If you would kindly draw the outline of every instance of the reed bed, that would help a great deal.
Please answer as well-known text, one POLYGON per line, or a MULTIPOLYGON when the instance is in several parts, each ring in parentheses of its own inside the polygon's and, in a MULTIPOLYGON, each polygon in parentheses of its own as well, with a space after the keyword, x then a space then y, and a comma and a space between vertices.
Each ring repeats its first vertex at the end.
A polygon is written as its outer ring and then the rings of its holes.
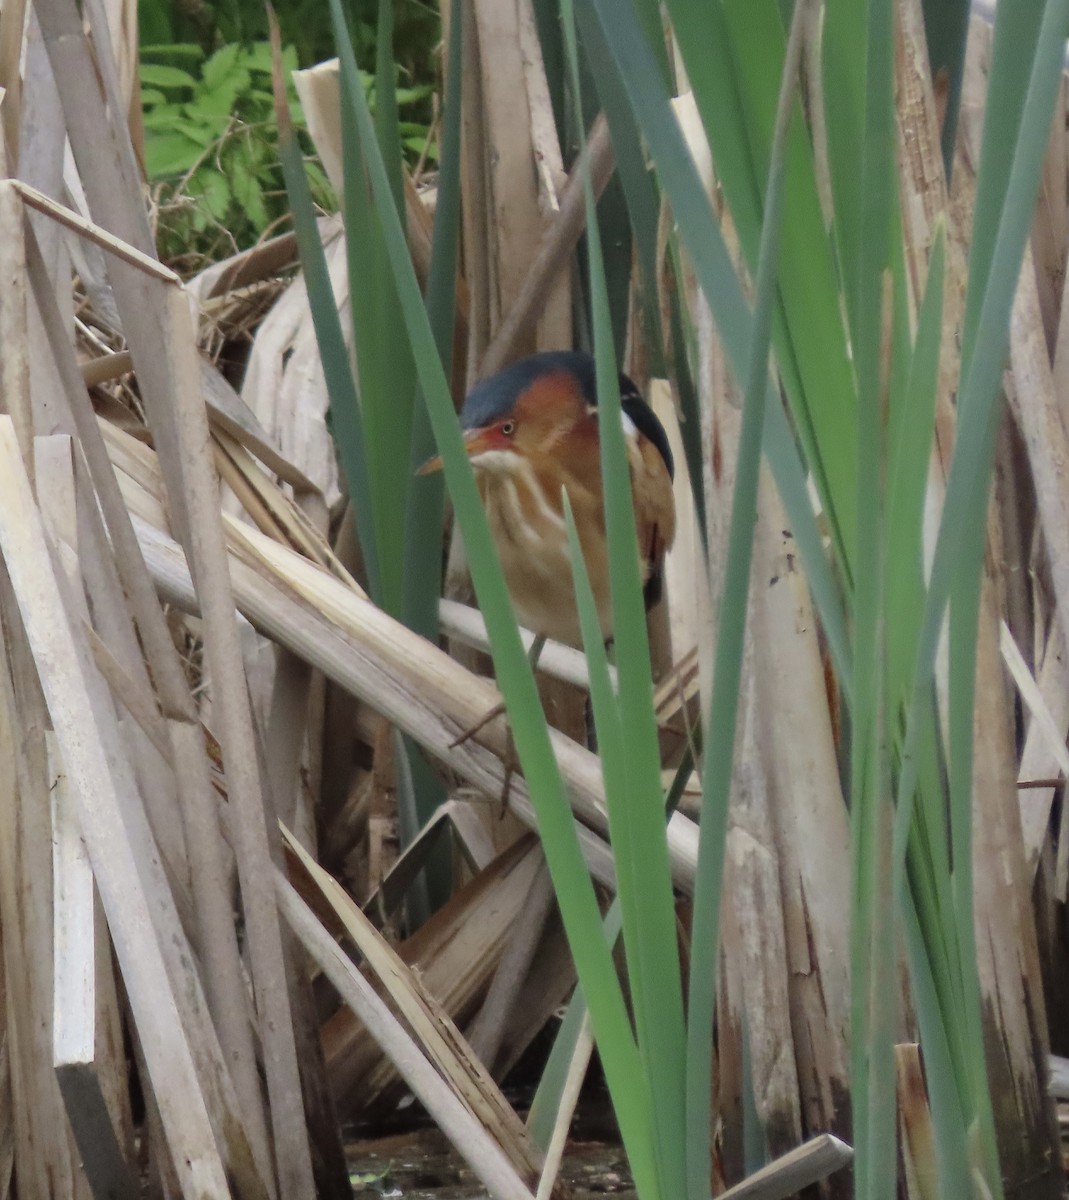
MULTIPOLYGON (((1014 5, 928 40, 919 3, 766 3, 444 0, 439 172, 414 178, 401 158, 385 0, 373 115, 334 0, 339 59, 296 76, 309 127, 342 213, 316 213, 276 79, 293 230, 184 280, 157 259, 141 173, 133 10, 112 0, 0 2, 0 716, 0 1197, 349 1197, 345 1130, 394 1117, 414 1096, 492 1197, 566 1200, 559 1173, 573 1111, 595 1047, 641 1200, 681 1196, 1054 1197, 1063 1194, 1065 938, 1069 700, 1069 313, 1063 301, 1069 238, 1065 0, 1014 5), (617 644, 607 656, 573 548, 586 651, 549 644, 533 673, 509 603, 453 414, 469 385, 522 354, 580 341, 597 353, 602 411, 613 412, 616 366, 641 380, 675 450, 679 534, 668 561, 666 602, 643 617, 626 470, 605 470, 617 644), (548 1026, 554 1036, 528 1113, 514 1110, 501 1083, 548 1026), (587 694, 602 754, 586 748, 587 694), (445 480, 414 474, 437 451, 445 480)), ((602 421, 602 461, 623 462, 619 422, 602 421)))

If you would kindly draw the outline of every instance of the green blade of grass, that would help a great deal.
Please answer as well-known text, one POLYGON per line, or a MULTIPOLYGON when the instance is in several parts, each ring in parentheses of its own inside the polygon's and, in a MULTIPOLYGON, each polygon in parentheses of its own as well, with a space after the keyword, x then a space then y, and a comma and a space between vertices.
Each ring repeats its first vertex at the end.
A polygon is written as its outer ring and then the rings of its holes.
POLYGON ((821 42, 828 167, 835 214, 833 229, 847 313, 852 327, 857 307, 858 266, 862 250, 862 218, 861 177, 857 167, 863 157, 864 127, 865 27, 867 7, 852 0, 829 0, 825 7, 821 42))
POLYGON ((908 380, 889 414, 887 508, 886 529, 888 562, 895 564, 886 581, 887 588, 889 692, 901 696, 906 683, 903 677, 916 642, 916 619, 923 586, 922 575, 923 554, 922 537, 924 508, 934 431, 942 325, 943 292, 945 268, 945 225, 940 221, 931 253, 925 292, 918 315, 917 331, 908 380))
MULTIPOLYGON (((655 353, 661 350, 660 323, 657 294, 657 241, 660 212, 656 184, 647 167, 640 136, 634 122, 622 81, 599 26, 588 5, 580 5, 576 13, 585 53, 609 127, 616 164, 629 209, 639 268, 639 287, 646 330, 655 353)), ((659 367, 655 358, 654 369, 659 367)))
MULTIPOLYGON (((365 154, 353 118, 352 78, 343 71, 340 75, 342 150, 344 189, 342 204, 345 224, 351 318, 362 415, 370 454, 367 460, 381 587, 374 599, 393 615, 403 615, 406 517, 410 496, 417 484, 409 465, 415 374, 379 222, 370 202, 365 154)), ((380 0, 377 36, 376 131, 398 213, 403 212, 402 162, 392 55, 393 0, 380 0)), ((413 745, 406 741, 404 746, 407 769, 397 771, 398 822, 401 845, 410 845, 443 798, 443 788, 413 745)), ((429 914, 430 902, 424 879, 435 880, 435 900, 444 900, 448 879, 446 858, 438 851, 427 874, 422 876, 409 898, 409 914, 417 924, 429 914)), ((430 591, 438 595, 437 563, 430 591)))
POLYGON ((582 856, 574 820, 562 784, 534 680, 520 637, 450 396, 448 386, 391 192, 346 32, 339 0, 330 0, 343 74, 349 74, 357 128, 364 149, 373 200, 378 214, 427 408, 454 509, 468 551, 472 578, 489 633, 498 684, 506 701, 513 738, 535 808, 548 864, 609 1083, 620 1099, 617 1114, 637 1183, 644 1196, 659 1197, 654 1149, 650 1135, 651 1107, 623 998, 604 936, 593 887, 582 856))
MULTIPOLYGON (((614 639, 617 649, 618 704, 609 689, 607 659, 598 650, 601 634, 584 564, 573 556, 573 569, 588 658, 592 663, 592 697, 597 703, 595 713, 614 740, 602 749, 610 830, 623 916, 623 933, 639 1049, 650 1094, 660 1182, 663 1196, 681 1195, 684 1177, 684 1026, 682 990, 670 866, 661 805, 660 759, 631 481, 596 206, 589 174, 584 171, 591 301, 597 378, 601 473, 610 573, 614 639)), ((570 0, 563 0, 565 46, 574 94, 579 97, 580 81, 574 13, 570 0)))
MULTIPOLYGON (((953 904, 963 988, 958 1020, 968 1032, 963 1044, 964 1101, 981 1134, 977 1142, 988 1181, 1000 1178, 994 1119, 988 1088, 986 1063, 982 1050, 983 1025, 972 906, 972 813, 976 647, 982 580, 981 564, 986 532, 986 504, 971 508, 957 534, 960 548, 949 591, 949 638, 948 756, 953 904)), ((999 233, 1007 214, 1014 174, 1019 170, 1017 152, 1025 132, 1037 61, 1045 34, 1042 22, 1051 15, 1049 8, 1035 0, 1006 8, 996 23, 986 107, 992 120, 985 120, 969 266, 969 283, 963 327, 963 375, 987 336, 984 308, 992 285, 999 286, 996 275, 999 233)), ((996 418, 992 416, 985 429, 980 456, 989 474, 994 448, 996 418)), ((964 386, 959 397, 959 422, 969 419, 976 390, 964 386)))
MULTIPOLYGON (((648 170, 643 147, 622 80, 589 3, 580 5, 576 13, 585 50, 610 130, 617 167, 629 213, 637 258, 641 317, 650 349, 652 373, 667 373, 669 364, 658 298, 657 261, 660 220, 660 200, 654 178, 648 170)), ((687 358, 682 308, 678 287, 668 287, 671 363, 680 397, 683 418, 680 427, 692 491, 703 542, 706 538, 706 515, 700 421, 697 395, 687 358)))
POLYGON ((372 490, 368 473, 364 426, 345 341, 330 282, 312 200, 305 175, 304 162, 289 113, 282 73, 278 27, 271 13, 271 34, 274 68, 273 77, 281 163, 295 229, 330 405, 331 423, 354 508, 358 532, 371 594, 377 597, 382 593, 376 535, 373 520, 372 490))
POLYGON ((985 286, 992 268, 993 254, 1016 149, 1021 133, 1023 114, 1045 8, 1043 0, 1020 0, 1001 9, 995 24, 991 65, 984 111, 984 123, 969 255, 969 279, 962 333, 962 363, 969 362, 980 325, 980 314, 985 286))
MULTIPOLYGON (((538 1146, 545 1148, 548 1144, 560 1105, 565 1081, 586 1009, 581 990, 577 988, 568 1004, 533 1100, 528 1119, 528 1130, 538 1146)), ((667 819, 674 813, 694 768, 694 753, 689 745, 684 752, 666 797, 665 810, 667 819)), ((611 904, 604 921, 605 935, 610 946, 614 946, 622 927, 621 905, 618 896, 611 904)), ((695 752, 700 752, 700 730, 694 732, 695 752)))
MULTIPOLYGON (((426 309, 446 377, 451 376, 452 364, 460 210, 460 156, 463 5, 455 7, 450 28, 447 73, 442 119, 440 168, 426 296, 426 309)), ((408 626, 432 641, 437 641, 444 518, 444 483, 441 473, 418 476, 416 472, 435 452, 434 436, 421 394, 413 409, 403 556, 402 618, 408 626)), ((413 809, 416 822, 422 825, 445 799, 445 785, 412 742, 404 742, 413 784, 413 809)), ((434 900, 445 897, 450 873, 445 849, 430 861, 427 877, 434 900)))
MULTIPOLYGON (((548 1146, 559 1110, 565 1081, 587 1010, 581 987, 577 986, 568 1004, 529 1111, 527 1126, 529 1134, 537 1145, 544 1149, 548 1146)), ((614 947, 622 929, 621 905, 618 898, 613 900, 604 919, 604 934, 608 947, 614 947)))
POLYGON ((936 990, 924 937, 922 922, 909 892, 907 888, 899 898, 903 928, 923 1050, 939 1177, 939 1195, 946 1200, 976 1200, 968 1165, 967 1131, 970 1123, 961 1105, 959 1092, 955 1084, 954 1058, 947 1040, 947 1027, 942 1018, 944 1007, 936 990))
MULTIPOLYGON (((785 214, 773 335, 777 358, 799 437, 824 508, 832 541, 848 590, 856 525, 856 395, 840 310, 838 282, 819 201, 809 140, 799 104, 787 136, 784 171, 791 203, 785 214)), ((690 0, 672 0, 669 4, 688 74, 747 263, 756 272, 761 214, 785 40, 779 0, 725 0, 719 5, 690 0)))
POLYGON ((801 53, 801 37, 806 0, 799 0, 794 15, 780 90, 758 258, 753 336, 750 342, 715 659, 708 727, 705 743, 701 817, 693 912, 691 963, 688 996, 686 1102, 687 1194, 691 1200, 702 1200, 707 1195, 711 1170, 711 1120, 713 1021, 715 1005, 720 903, 752 557, 777 275, 780 223, 783 201, 785 140, 801 53))
MULTIPOLYGON (((978 194, 991 188, 982 233, 989 245, 972 248, 977 274, 971 274, 967 311, 974 312, 958 403, 959 425, 921 623, 911 685, 895 820, 895 870, 902 875, 918 775, 916 747, 944 611, 951 596, 956 596, 953 617, 959 624, 952 693, 957 713, 952 733, 951 820, 959 955, 956 967, 963 979, 964 1017, 970 1030, 965 1049, 970 1080, 964 1100, 966 1115, 984 1146, 982 1165, 991 1194, 1001 1195, 1001 1182, 994 1159, 994 1131, 980 1029, 980 998, 972 919, 971 839, 971 734, 963 734, 966 704, 971 722, 974 665, 972 649, 963 645, 965 630, 974 639, 983 540, 982 531, 1002 371, 1016 280, 1031 223, 1069 23, 1069 3, 1052 0, 1045 6, 1019 109, 1018 135, 1012 146, 996 146, 988 177, 982 159, 978 194)), ((992 66, 991 93, 1005 95, 1009 84, 998 77, 1020 67, 1005 53, 992 66)))
MULTIPOLYGON (((368 194, 366 154, 353 123, 352 80, 343 72, 340 77, 344 187, 343 208, 346 229, 350 300, 361 407, 369 449, 368 462, 382 591, 377 601, 393 615, 401 614, 406 500, 411 478, 409 465, 415 373, 379 224, 368 194)), ((380 0, 376 89, 376 131, 398 213, 403 213, 402 165, 392 58, 392 0, 380 0)))
POLYGON ((983 499, 990 470, 991 435, 998 415, 997 403, 1017 277, 1030 227, 1049 128, 1049 118, 1060 76, 1064 43, 1069 24, 1069 0, 1048 0, 1029 78, 1018 140, 1013 151, 987 279, 983 281, 977 326, 985 335, 975 339, 973 353, 963 367, 963 382, 959 394, 959 425, 931 568, 911 686, 909 716, 903 750, 903 771, 899 781, 895 836, 899 862, 903 857, 918 769, 913 753, 917 740, 917 715, 921 694, 932 679, 936 649, 945 608, 962 551, 961 531, 968 528, 970 515, 984 508, 983 499))
POLYGON ((930 68, 934 83, 944 79, 946 90, 946 103, 941 134, 941 142, 944 168, 948 181, 951 176, 963 78, 969 21, 972 8, 970 0, 922 0, 922 4, 930 68))
POLYGON ((862 47, 865 65, 862 150, 857 194, 860 241, 853 279, 847 278, 858 397, 857 430, 857 544, 852 558, 857 567, 854 590, 854 682, 852 690, 851 789, 854 912, 851 930, 851 1086, 857 1195, 868 1200, 891 1200, 896 1190, 896 1114, 893 1048, 895 1009, 895 939, 890 850, 891 788, 888 749, 885 577, 896 565, 887 561, 885 539, 886 408, 890 386, 893 286, 891 242, 896 196, 893 90, 893 8, 882 0, 869 0, 862 47))
MULTIPOLYGON (((628 6, 609 0, 580 0, 593 7, 624 82, 635 118, 648 145, 699 283, 708 302, 736 378, 745 379, 753 330, 752 316, 708 200, 678 126, 648 46, 643 41, 628 6)), ((792 531, 802 554, 812 592, 840 678, 849 680, 850 651, 839 592, 828 565, 807 490, 806 478, 790 428, 774 391, 769 384, 764 449, 792 525, 792 531)))

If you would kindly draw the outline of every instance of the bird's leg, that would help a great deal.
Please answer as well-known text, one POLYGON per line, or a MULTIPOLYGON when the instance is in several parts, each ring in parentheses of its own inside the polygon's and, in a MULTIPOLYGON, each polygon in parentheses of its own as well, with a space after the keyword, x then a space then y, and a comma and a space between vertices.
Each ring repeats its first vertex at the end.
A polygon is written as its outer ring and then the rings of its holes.
MULTIPOLYGON (((454 748, 466 742, 497 717, 503 715, 506 709, 504 702, 499 702, 490 709, 478 722, 467 729, 450 743, 450 748, 454 748)), ((536 635, 527 655, 532 671, 536 669, 538 661, 546 640, 544 635, 536 635)))
POLYGON ((544 646, 547 639, 545 635, 537 634, 534 638, 527 655, 529 663, 533 673, 536 669, 544 646))
MULTIPOLYGON (((516 754, 510 725, 507 729, 507 756, 505 760, 505 775, 502 788, 500 817, 503 818, 508 810, 511 781, 516 767, 516 754)), ((545 635, 536 635, 528 652, 528 659, 533 674, 536 670, 537 665, 546 640, 545 635)))
MULTIPOLYGON (((511 730, 508 726, 506 732, 507 740, 506 755, 504 759, 505 773, 501 796, 501 816, 507 812, 512 777, 516 768, 516 754, 511 730)), ((450 744, 451 749, 467 741, 491 721, 505 712, 505 703, 500 702, 481 718, 476 724, 465 731, 450 744)), ((546 640, 545 636, 540 634, 535 636, 527 655, 532 671, 535 671, 546 640)))

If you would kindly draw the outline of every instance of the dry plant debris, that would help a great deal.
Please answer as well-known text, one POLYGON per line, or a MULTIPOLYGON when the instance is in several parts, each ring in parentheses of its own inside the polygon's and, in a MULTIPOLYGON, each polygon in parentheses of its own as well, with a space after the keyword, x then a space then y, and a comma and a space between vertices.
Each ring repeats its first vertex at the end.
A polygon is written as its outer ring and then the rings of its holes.
MULTIPOLYGON (((135 157, 122 119, 132 81, 113 70, 103 2, 85 4, 96 51, 71 0, 39 0, 22 57, 23 3, 0 7, 0 78, 9 172, 0 181, 0 611, 0 908, 5 986, 0 1031, 0 1194, 134 1197, 146 1178, 159 1195, 305 1198, 351 1194, 340 1122, 387 1113, 413 1093, 492 1196, 583 1195, 574 1168, 557 1177, 566 1118, 546 1160, 498 1084, 574 988, 574 971, 551 906, 526 783, 511 779, 509 822, 494 808, 511 768, 504 721, 457 741, 498 699, 493 684, 371 605, 330 525, 340 496, 315 350, 289 234, 207 269, 187 287, 155 258, 135 157), (395 730, 418 742, 454 786, 450 799, 414 846, 393 854, 389 758, 395 730), (458 887, 414 935, 398 936, 405 893, 437 840, 456 848, 458 887), (224 351, 257 333, 240 397, 217 367, 224 351)), ((771 1151, 788 1156, 772 1186, 755 1178, 727 1194, 770 1197, 826 1176, 850 1154, 829 1129, 845 1135, 848 841, 822 644, 779 501, 769 485, 759 504, 752 629, 740 778, 732 818, 718 1041, 719 1166, 739 1176, 744 1038, 771 1151)), ((1069 881, 1065 732, 1069 727, 1067 511, 1069 318, 1060 301, 1066 246, 1064 95, 1053 137, 1049 189, 1018 295, 993 530, 1002 561, 993 565, 984 671, 987 778, 1017 777, 1021 812, 998 812, 996 792, 977 801, 992 817, 980 867, 1012 883, 982 889, 984 992, 1007 1023, 1001 1078, 1029 1105, 1037 1076, 1019 1074, 1020 1059, 1048 1041, 1039 966, 1052 976, 1069 881), (1008 743, 1004 670, 1024 705, 1021 753, 1008 743)), ((571 293, 563 268, 582 229, 581 189, 564 173, 532 22, 475 4, 484 73, 465 97, 472 128, 459 325, 468 356, 486 372, 523 349, 562 344, 571 333, 571 293)), ((695 567, 693 517, 669 566, 668 659, 657 697, 666 761, 679 754, 709 681, 708 632, 716 599, 695 567)), ((613 873, 598 758, 559 732, 553 740, 594 878, 611 890, 613 873)), ((923 1197, 931 1133, 917 1047, 903 1041, 896 1059, 909 1194, 923 1197)), ((704 415, 730 462, 739 417, 707 310, 691 297, 701 338, 704 415)), ((693 794, 668 826, 674 877, 685 907, 696 859, 693 794)), ((336 81, 328 66, 299 84, 329 172, 333 130, 321 127, 336 81)), ((442 605, 443 636, 484 647, 478 614, 451 600, 442 605)), ((586 682, 582 656, 556 646, 542 659, 544 673, 573 688, 586 682)), ((711 543, 722 546, 729 476, 706 479, 711 543)), ((414 260, 426 271, 430 223, 413 187, 407 198, 414 260)), ((603 122, 591 145, 597 185, 603 187, 613 162, 603 122)), ((928 245, 920 181, 910 246, 928 245)), ((653 397, 678 447, 670 392, 660 385, 653 397)), ((336 225, 324 220, 324 238, 339 265, 345 256, 336 225)))

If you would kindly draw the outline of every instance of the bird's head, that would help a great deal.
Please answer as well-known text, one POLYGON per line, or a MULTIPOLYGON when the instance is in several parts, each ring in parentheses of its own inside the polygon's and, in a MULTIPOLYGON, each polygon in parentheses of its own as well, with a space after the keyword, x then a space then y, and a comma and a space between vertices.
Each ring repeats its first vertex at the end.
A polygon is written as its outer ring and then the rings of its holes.
MULTIPOLYGON (((595 361, 589 354, 575 351, 553 351, 526 357, 478 384, 467 396, 460 415, 467 452, 475 470, 506 474, 515 468, 517 456, 532 462, 547 454, 567 462, 571 472, 598 471, 598 436, 595 415, 597 402, 595 361)), ((625 422, 633 425, 654 443, 671 473, 671 455, 663 428, 642 400, 634 384, 625 376, 620 377, 625 422)), ((441 468, 440 457, 433 458, 419 470, 425 475, 441 468)))

